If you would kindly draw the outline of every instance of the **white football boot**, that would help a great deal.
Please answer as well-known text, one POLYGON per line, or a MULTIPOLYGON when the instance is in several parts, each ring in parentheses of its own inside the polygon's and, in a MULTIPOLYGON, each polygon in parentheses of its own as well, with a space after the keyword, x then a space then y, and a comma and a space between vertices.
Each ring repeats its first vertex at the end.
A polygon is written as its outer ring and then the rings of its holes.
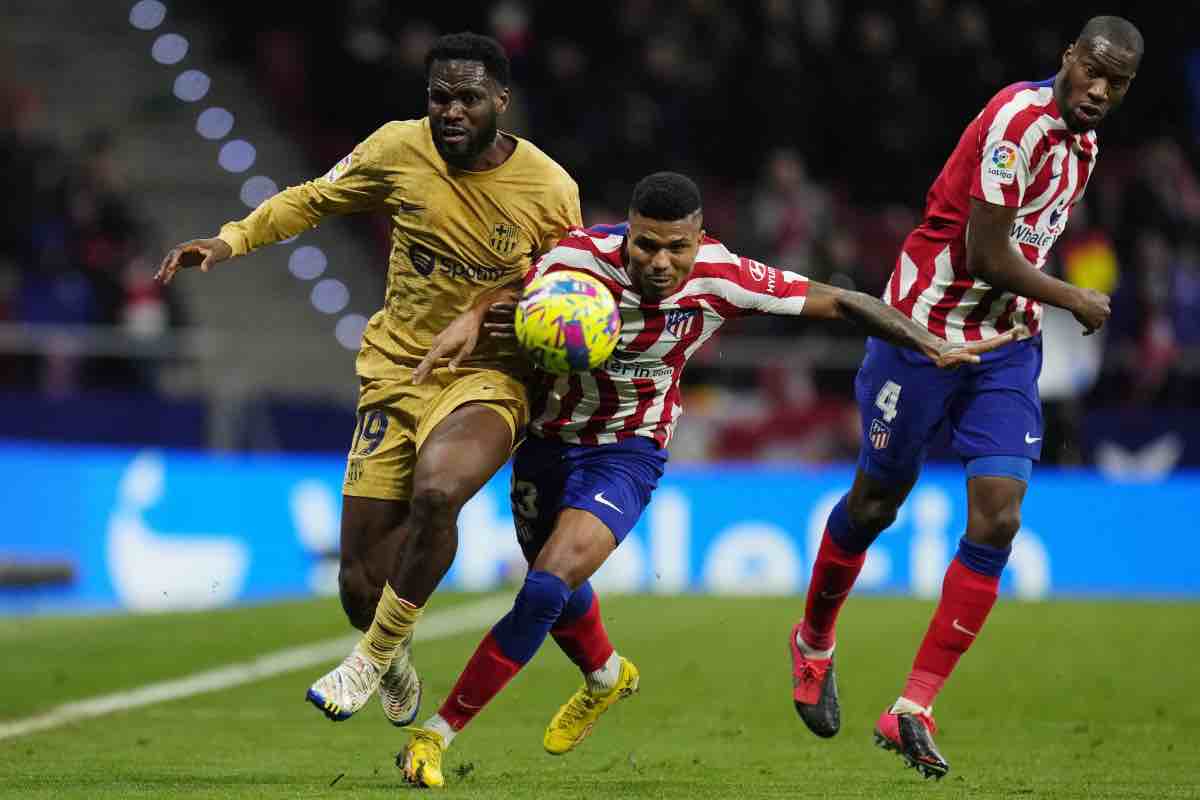
POLYGON ((349 718, 363 707, 380 686, 382 671, 356 647, 338 666, 316 681, 307 691, 306 699, 333 721, 341 721, 349 718))
POLYGON ((418 713, 422 696, 422 686, 411 660, 411 636, 398 648, 390 667, 382 676, 378 689, 381 703, 386 717, 394 726, 401 727, 410 725, 418 713))

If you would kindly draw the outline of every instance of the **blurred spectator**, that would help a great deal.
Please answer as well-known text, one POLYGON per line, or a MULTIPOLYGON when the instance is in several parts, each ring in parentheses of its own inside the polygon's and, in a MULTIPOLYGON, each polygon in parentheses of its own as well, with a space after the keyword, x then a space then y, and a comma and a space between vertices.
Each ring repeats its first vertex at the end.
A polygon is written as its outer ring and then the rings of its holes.
POLYGON ((34 258, 39 227, 52 212, 51 208, 55 203, 55 189, 66 173, 65 158, 58 144, 48 135, 41 97, 31 88, 3 81, 0 85, 0 165, 11 197, 19 197, 22 201, 4 203, 0 218, 0 253, 24 263, 34 258))
POLYGON ((92 131, 85 136, 78 164, 67 177, 62 187, 67 235, 67 253, 70 264, 82 270, 96 299, 95 322, 108 325, 117 324, 123 300, 122 270, 130 255, 139 227, 128 201, 123 176, 114 155, 116 143, 110 131, 92 131))
MULTIPOLYGON (((1047 462, 1066 466, 1080 464, 1083 457, 1078 442, 1085 409, 1084 399, 1096 384, 1099 377, 1106 343, 1121 339, 1120 325, 1114 319, 1098 334, 1084 337, 1079 324, 1068 311, 1052 307, 1043 307, 1044 360, 1039 385, 1045 422, 1043 456, 1047 462)), ((1112 294, 1120 279, 1120 266, 1115 247, 1106 230, 1095 224, 1095 217, 1088 202, 1080 202, 1073 209, 1061 240, 1052 251, 1046 270, 1078 285, 1112 294)))
POLYGON ((1191 134, 1195 143, 1200 144, 1200 47, 1196 47, 1186 54, 1185 65, 1190 110, 1191 134))
POLYGON ((816 278, 821 277, 814 265, 814 247, 827 232, 830 212, 828 199, 824 190, 809 180, 805 164, 799 153, 791 148, 778 148, 768 156, 764 178, 752 201, 751 213, 754 231, 759 242, 763 259, 816 278))
MULTIPOLYGON (((85 134, 77 155, 66 154, 40 132, 38 99, 32 92, 7 90, 2 117, 6 126, 0 133, 0 157, 17 193, 30 199, 28 203, 7 204, 0 262, 10 265, 1 292, 4 318, 58 330, 65 326, 100 325, 112 330, 124 329, 145 339, 159 336, 182 319, 181 310, 170 301, 163 287, 153 283, 147 252, 158 248, 131 202, 114 134, 100 129, 85 134)), ((39 336, 42 356, 8 355, 0 376, 9 386, 32 386, 57 395, 92 388, 154 388, 154 369, 130 357, 86 355, 75 336, 52 333, 39 336)))
POLYGON ((1143 402, 1152 399, 1164 382, 1168 370, 1178 355, 1170 315, 1171 307, 1172 271, 1175 266, 1172 250, 1165 235, 1154 228, 1147 228, 1138 235, 1135 251, 1137 266, 1137 293, 1140 309, 1140 329, 1138 333, 1138 367, 1134 374, 1133 391, 1135 400, 1143 402))
POLYGON ((552 152, 569 172, 576 174, 584 170, 594 157, 596 143, 591 131, 596 125, 601 123, 607 109, 600 111, 584 105, 578 109, 578 113, 564 114, 561 110, 576 105, 578 98, 591 96, 595 90, 588 53, 577 43, 565 38, 554 38, 546 44, 541 71, 546 77, 546 84, 540 95, 540 102, 533 106, 531 124, 545 148, 552 152))
POLYGON ((762 411, 756 416, 715 423, 716 431, 707 457, 714 460, 780 460, 828 463, 851 461, 856 457, 860 441, 858 415, 854 404, 843 398, 818 394, 809 372, 783 369, 777 366, 764 366, 758 372, 756 384, 762 403, 762 411))
POLYGON ((1200 181, 1179 143, 1172 138, 1160 137, 1146 143, 1139 149, 1138 168, 1126 192, 1123 213, 1123 223, 1127 230, 1134 231, 1150 228, 1160 231, 1172 241, 1178 241, 1185 233, 1200 226, 1200 181))
POLYGON ((1114 243, 1106 230, 1096 224, 1088 202, 1080 201, 1073 209, 1062 241, 1054 252, 1061 264, 1062 278, 1076 285, 1111 294, 1118 284, 1120 269, 1114 243))
POLYGON ((517 70, 521 70, 527 60, 531 57, 535 42, 533 32, 530 27, 529 11, 524 4, 510 0, 502 0, 492 7, 489 16, 491 35, 498 40, 505 49, 511 62, 517 70))
POLYGON ((1195 348, 1200 347, 1200 230, 1192 230, 1177 249, 1171 288, 1168 295, 1171 306, 1171 319, 1177 341, 1180 346, 1195 348))

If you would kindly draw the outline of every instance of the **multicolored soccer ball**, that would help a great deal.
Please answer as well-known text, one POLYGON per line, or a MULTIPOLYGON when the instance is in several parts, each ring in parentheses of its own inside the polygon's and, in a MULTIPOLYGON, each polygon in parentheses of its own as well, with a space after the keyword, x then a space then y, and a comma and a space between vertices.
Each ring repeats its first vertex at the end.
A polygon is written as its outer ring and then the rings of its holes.
POLYGON ((541 369, 554 374, 593 370, 610 357, 618 341, 621 327, 619 310, 611 291, 597 278, 579 271, 559 271, 545 274, 528 284, 515 312, 515 329, 517 340, 532 362, 541 369))

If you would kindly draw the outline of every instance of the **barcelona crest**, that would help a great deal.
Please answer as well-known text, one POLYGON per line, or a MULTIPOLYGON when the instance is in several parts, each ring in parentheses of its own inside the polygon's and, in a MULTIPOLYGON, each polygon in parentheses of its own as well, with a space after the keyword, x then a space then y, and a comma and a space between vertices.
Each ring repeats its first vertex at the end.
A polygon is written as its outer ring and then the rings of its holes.
POLYGON ((492 249, 500 255, 509 255, 512 251, 516 244, 518 231, 516 226, 506 222, 498 222, 493 225, 490 243, 492 249))

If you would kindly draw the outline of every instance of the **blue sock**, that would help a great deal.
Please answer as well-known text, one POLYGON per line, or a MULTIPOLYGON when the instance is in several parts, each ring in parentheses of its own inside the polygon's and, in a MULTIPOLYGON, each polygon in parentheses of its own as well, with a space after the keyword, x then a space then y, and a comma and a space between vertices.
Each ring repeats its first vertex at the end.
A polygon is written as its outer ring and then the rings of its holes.
POLYGON ((590 609, 594 595, 594 591, 589 581, 585 581, 569 597, 558 620, 554 623, 554 627, 567 625, 581 618, 590 609))
POLYGON ((963 565, 977 573, 992 577, 1000 576, 1008 560, 1012 550, 1011 546, 1003 549, 972 542, 964 535, 960 540, 956 557, 963 565))
POLYGON ((848 514, 847 506, 848 494, 842 497, 830 512, 826 525, 826 529, 833 540, 844 551, 855 554, 865 552, 878 536, 879 532, 874 533, 860 532, 853 525, 848 514))
POLYGON ((505 656, 520 664, 526 664, 537 651, 546 636, 561 615, 572 593, 567 584, 556 576, 544 571, 531 571, 527 575, 512 609, 492 628, 492 634, 505 656))

